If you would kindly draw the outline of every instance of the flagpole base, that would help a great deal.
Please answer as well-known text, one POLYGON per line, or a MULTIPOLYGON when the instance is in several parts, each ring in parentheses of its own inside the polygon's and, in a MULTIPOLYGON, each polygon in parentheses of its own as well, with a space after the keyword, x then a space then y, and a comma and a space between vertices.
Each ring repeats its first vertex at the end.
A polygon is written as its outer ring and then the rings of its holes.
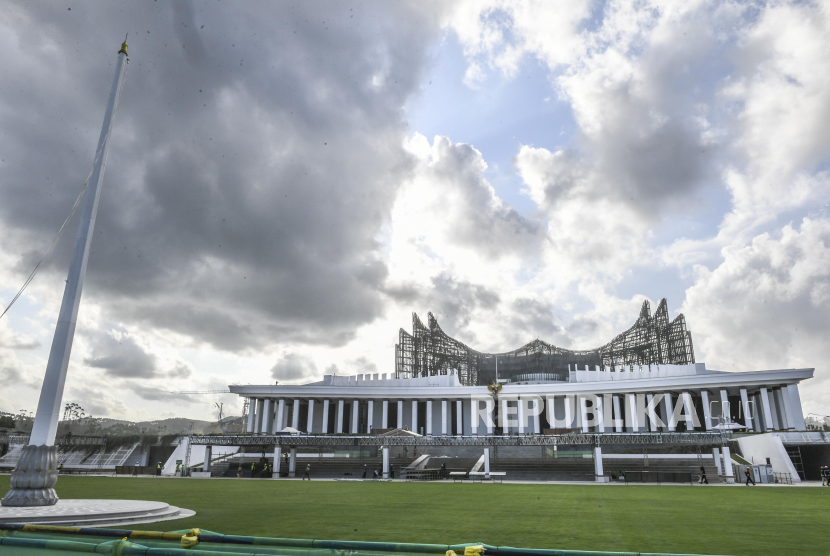
POLYGON ((52 506, 57 503, 58 497, 53 488, 57 481, 58 476, 56 447, 43 445, 39 446, 28 445, 24 447, 19 462, 11 475, 10 482, 11 489, 0 501, 1 506, 18 507, 52 506))

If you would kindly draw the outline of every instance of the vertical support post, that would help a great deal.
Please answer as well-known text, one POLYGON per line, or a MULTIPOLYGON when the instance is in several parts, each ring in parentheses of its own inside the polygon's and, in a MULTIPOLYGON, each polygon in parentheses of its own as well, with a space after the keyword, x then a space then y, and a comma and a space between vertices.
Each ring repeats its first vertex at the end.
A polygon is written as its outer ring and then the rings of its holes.
POLYGON ((595 482, 606 482, 604 474, 603 464, 602 453, 601 447, 597 446, 593 448, 593 455, 595 471, 595 482))
POLYGON ((313 431, 314 406, 315 402, 316 401, 312 398, 310 398, 308 404, 307 425, 307 429, 306 427, 307 432, 312 433, 313 431))
POLYGON ((713 460, 717 469, 717 472, 719 476, 723 475, 722 471, 722 467, 720 457, 720 452, 719 448, 715 447, 712 450, 713 460))
POLYGON ((264 405, 265 400, 261 398, 257 399, 256 407, 257 411, 256 412, 255 433, 259 434, 263 432, 264 405))
POLYGON ((389 448, 385 445, 382 450, 383 466, 383 479, 389 479, 389 448))
POLYGON ((329 399, 324 399, 323 402, 322 428, 322 433, 327 435, 328 431, 329 415, 330 401, 329 399))
POLYGON ((205 448, 205 454, 203 466, 203 472, 210 472, 210 465, 212 457, 212 446, 208 444, 205 448))
POLYGON ((463 436, 464 432, 463 425, 463 402, 459 398, 456 402, 456 434, 459 436, 463 436))
POLYGON ((425 432, 427 436, 432 436, 432 428, 433 406, 433 399, 428 399, 426 403, 426 430, 425 432))
POLYGON ((709 399, 709 394, 707 390, 702 390, 700 391, 703 409, 704 417, 704 425, 706 431, 712 430, 712 422, 711 409, 709 399))
POLYGON ((388 407, 389 401, 385 398, 382 403, 382 429, 388 429, 388 407))
POLYGON ((623 432, 625 422, 624 417, 621 411, 620 400, 619 395, 613 395, 613 413, 615 416, 615 432, 623 432))
POLYGON ((509 421, 508 400, 505 398, 501 398, 501 409, 499 417, 502 423, 502 431, 504 436, 509 436, 509 421))
POLYGON ((344 406, 344 401, 342 398, 338 400, 337 408, 336 423, 336 428, 335 433, 343 433, 343 428, 344 406))
POLYGON ((285 419, 285 399, 281 398, 278 402, 277 412, 276 419, 273 432, 278 432, 284 429, 285 427, 284 423, 285 419))
POLYGON ((626 394, 626 408, 628 420, 627 421, 628 425, 631 429, 631 432, 639 432, 640 426, 638 420, 636 401, 636 396, 633 392, 626 394))
POLYGON ((399 430, 403 428, 403 400, 398 400, 397 403, 396 421, 397 420, 396 426, 399 430))
POLYGON ((292 420, 292 428, 299 430, 300 405, 301 400, 297 398, 298 399, 294 399, 293 405, 292 420))
POLYGON ((255 403, 254 399, 249 397, 247 400, 248 404, 247 425, 247 432, 252 434, 254 430, 255 414, 255 403))
POLYGON ((734 483, 733 467, 731 458, 730 449, 728 446, 723 446, 721 449, 723 456, 723 462, 724 474, 727 483, 734 483))
POLYGON ((412 405, 412 431, 418 433, 418 399, 413 399, 411 403, 412 405))
POLYGON ((351 434, 358 434, 358 429, 359 423, 358 425, 359 411, 359 399, 354 399, 352 403, 352 419, 351 434))
POLYGON ((666 426, 668 431, 672 432, 676 430, 676 424, 674 421, 674 409, 673 405, 672 396, 670 392, 665 392, 664 395, 663 402, 665 406, 665 412, 667 417, 666 422, 666 426))
POLYGON ((280 476, 281 463, 282 455, 282 450, 281 446, 277 445, 274 449, 273 469, 272 476, 273 479, 278 479, 280 476))
POLYGON ((446 436, 448 433, 447 429, 448 419, 448 414, 447 416, 448 411, 447 400, 443 399, 441 402, 441 432, 442 436, 446 436))
POLYGON ((373 426, 374 401, 374 400, 370 399, 368 402, 367 415, 367 427, 366 434, 371 434, 373 426))
POLYGON ((524 401, 521 397, 517 397, 516 401, 517 403, 518 432, 521 435, 525 434, 526 427, 524 405, 524 401))
POLYGON ((750 430, 753 428, 751 415, 750 413, 751 411, 746 388, 740 388, 740 393, 743 415, 744 413, 744 421, 746 428, 750 430))
MULTIPOLYGON (((657 416, 652 414, 653 412, 649 411, 648 409, 652 407, 654 395, 653 393, 647 393, 646 395, 647 409, 645 416, 648 422, 648 426, 647 429, 652 432, 657 432, 658 430, 657 422, 655 418, 653 418, 657 416)), ((644 424, 644 428, 646 428, 645 423, 644 424)))
POLYGON ((262 432, 266 434, 270 433, 271 428, 272 424, 272 417, 273 411, 271 405, 271 399, 267 397, 264 401, 263 412, 262 427, 262 432))
POLYGON ((488 479, 490 478, 490 448, 486 447, 484 450, 484 466, 485 478, 488 479))
MULTIPOLYGON (((595 406, 594 409, 594 417, 597 424, 597 432, 603 433, 605 432, 604 421, 604 413, 603 398, 597 394, 594 398, 593 402, 595 406)), ((601 450, 597 448, 600 452, 600 461, 601 459, 601 450)))
POLYGON ((296 447, 291 447, 289 455, 289 466, 288 475, 291 479, 295 477, 296 469, 296 447))

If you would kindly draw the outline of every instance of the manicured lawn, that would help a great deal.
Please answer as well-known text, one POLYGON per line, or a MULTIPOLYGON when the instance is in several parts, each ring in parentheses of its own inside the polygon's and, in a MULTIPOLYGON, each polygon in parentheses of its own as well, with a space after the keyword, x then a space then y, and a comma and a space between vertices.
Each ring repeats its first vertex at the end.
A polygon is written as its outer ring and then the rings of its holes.
MULTIPOLYGON (((61 477, 56 488, 62 498, 117 498, 157 500, 197 511, 193 518, 132 527, 153 530, 172 530, 197 527, 228 534, 325 539, 440 543, 478 542, 518 547, 741 555, 774 554, 827 556, 830 552, 830 488, 786 488, 742 487, 539 485, 424 483, 323 482, 82 477, 61 477)), ((8 489, 8 475, 0 476, 0 495, 8 489)))

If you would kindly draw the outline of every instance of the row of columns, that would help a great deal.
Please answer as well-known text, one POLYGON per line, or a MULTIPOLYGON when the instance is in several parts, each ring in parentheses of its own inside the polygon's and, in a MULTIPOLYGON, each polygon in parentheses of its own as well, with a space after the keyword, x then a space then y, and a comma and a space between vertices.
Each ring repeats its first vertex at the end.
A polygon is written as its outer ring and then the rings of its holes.
MULTIPOLYGON (((345 399, 336 400, 336 413, 334 430, 328 430, 332 400, 322 399, 321 431, 312 431, 314 422, 315 400, 309 398, 306 432, 368 434, 373 428, 403 428, 404 414, 404 400, 392 401, 397 404, 396 423, 389 423, 389 400, 383 399, 380 427, 374 425, 374 400, 353 399, 349 416, 344 415, 345 399), (361 403, 368 404, 366 431, 359 431, 359 412, 361 403)), ((250 398, 246 429, 248 433, 259 434, 271 434, 283 430, 287 425, 285 421, 287 403, 293 403, 292 422, 290 426, 299 430, 301 403, 301 399, 288 400, 284 399, 273 400, 269 398, 250 398)), ((450 403, 456 403, 456 431, 463 431, 463 400, 445 400, 440 400, 441 406, 440 435, 450 435, 450 403)), ((433 435, 433 400, 426 400, 426 434, 433 435)), ((418 402, 423 400, 411 400, 412 422, 414 428, 418 422, 418 402)))
MULTIPOLYGON (((602 396, 551 396, 547 398, 547 420, 553 428, 575 428, 587 432, 605 432, 608 424, 609 432, 676 431, 676 417, 686 423, 686 430, 710 430, 719 422, 723 422, 722 415, 729 412, 728 390, 721 389, 712 397, 707 389, 699 392, 703 416, 703 422, 693 420, 692 415, 698 418, 691 391, 645 393, 645 421, 639 422, 642 413, 637 406, 637 394, 631 393, 602 396), (562 397, 563 419, 556 418, 556 401, 562 397), (589 414, 596 415, 597 424, 589 426, 589 414), (589 400, 596 400, 596 406, 589 405, 589 400), (719 409, 713 415, 713 405, 719 409)), ((344 415, 345 399, 323 399, 320 430, 313 431, 316 399, 309 399, 306 432, 368 434, 374 429, 404 428, 405 400, 382 400, 381 423, 375 423, 374 400, 352 399, 350 415, 344 415), (360 404, 367 404, 366 430, 359 430, 360 404), (389 403, 397 404, 396 423, 389 422, 389 403), (330 411, 336 411, 333 430, 329 431, 330 411)), ((772 389, 762 387, 756 392, 739 389, 741 412, 746 428, 761 432, 804 428, 797 388, 793 385, 772 389)), ((247 426, 248 433, 273 433, 285 429, 288 404, 294 405, 290 426, 299 430, 301 399, 250 398, 247 426)), ((517 418, 518 426, 503 427, 503 433, 540 434, 542 427, 538 396, 516 403, 516 399, 501 398, 499 410, 504 416, 517 418)), ((425 403, 426 409, 424 433, 428 435, 451 435, 451 404, 456 403, 456 431, 464 431, 464 412, 462 400, 428 399, 425 403), (440 403, 440 423, 434 428, 434 403, 440 403)), ((420 399, 410 400, 412 428, 417 429, 420 399)), ((480 423, 475 418, 470 425, 471 433, 477 436, 480 423)), ((487 434, 494 434, 493 426, 487 426, 487 434)))

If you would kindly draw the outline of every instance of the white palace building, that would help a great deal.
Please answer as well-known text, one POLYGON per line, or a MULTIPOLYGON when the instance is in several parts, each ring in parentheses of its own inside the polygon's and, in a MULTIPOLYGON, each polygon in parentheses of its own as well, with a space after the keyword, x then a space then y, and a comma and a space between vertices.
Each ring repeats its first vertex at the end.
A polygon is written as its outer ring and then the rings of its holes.
MULTIPOLYGON (((413 334, 400 330, 395 372, 347 376, 325 376, 322 381, 301 385, 230 385, 231 392, 247 399, 246 431, 251 435, 279 435, 282 431, 321 439, 331 435, 365 436, 392 433, 420 435, 420 452, 441 453, 443 458, 461 457, 474 446, 501 446, 499 464, 518 469, 523 457, 538 462, 541 454, 565 455, 570 438, 576 447, 591 435, 590 455, 596 480, 608 480, 608 468, 631 469, 666 469, 680 465, 693 470, 709 466, 731 483, 734 463, 759 465, 797 481, 805 477, 799 446, 820 446, 814 457, 821 459, 830 456, 828 438, 821 433, 807 433, 799 393, 799 382, 813 377, 813 369, 784 369, 723 373, 694 362, 692 340, 682 315, 669 323, 664 299, 653 316, 646 301, 635 325, 601 348, 582 351, 564 350, 537 340, 510 353, 483 354, 446 335, 430 313, 427 327, 413 314, 413 334), (548 437, 557 439, 545 453, 548 437)), ((293 476, 295 451, 292 447, 289 472, 293 476)), ((280 446, 276 446, 274 462, 280 462, 280 446)))

